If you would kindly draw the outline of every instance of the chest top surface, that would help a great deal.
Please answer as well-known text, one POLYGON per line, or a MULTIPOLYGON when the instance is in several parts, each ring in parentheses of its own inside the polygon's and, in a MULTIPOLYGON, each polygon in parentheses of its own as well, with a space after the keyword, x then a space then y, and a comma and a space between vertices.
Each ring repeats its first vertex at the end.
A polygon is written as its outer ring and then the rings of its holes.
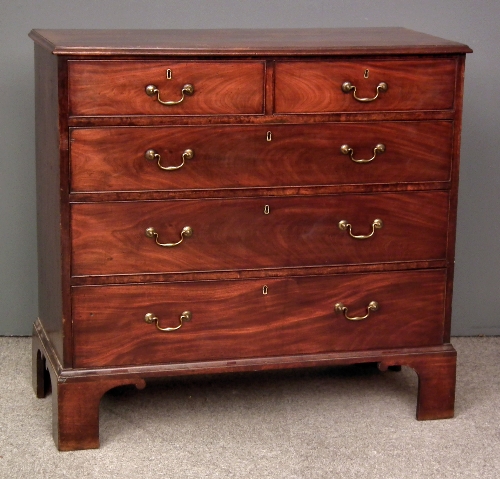
POLYGON ((384 28, 286 29, 158 30, 62 30, 34 29, 29 36, 38 44, 58 55, 128 55, 132 54, 153 55, 208 55, 225 56, 250 54, 255 55, 308 55, 333 56, 349 54, 368 55, 399 54, 435 54, 470 53, 471 49, 466 45, 403 28, 384 28))

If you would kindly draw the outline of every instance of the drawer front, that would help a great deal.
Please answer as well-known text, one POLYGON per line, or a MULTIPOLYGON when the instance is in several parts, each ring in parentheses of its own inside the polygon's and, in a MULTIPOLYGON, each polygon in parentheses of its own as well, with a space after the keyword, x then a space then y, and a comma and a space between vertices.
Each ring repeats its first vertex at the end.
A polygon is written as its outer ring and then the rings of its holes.
POLYGON ((175 62, 150 61, 69 61, 69 116, 116 115, 201 115, 224 114, 262 114, 264 107, 264 63, 256 61, 252 62, 175 62), (153 85, 158 89, 160 101, 182 102, 172 105, 164 105, 159 102, 157 93, 149 97, 145 90, 148 85, 153 85), (182 90, 185 84, 191 84, 194 90, 191 96, 182 90), (171 71, 171 79, 167 79, 167 70, 171 71))
POLYGON ((308 125, 224 126, 168 127, 73 129, 70 136, 71 187, 74 192, 109 191, 167 190, 262 187, 277 187, 311 185, 448 181, 450 175, 453 127, 451 122, 443 121, 421 122, 335 123, 308 125), (155 151, 147 160, 146 153, 151 150, 155 151), (340 150, 346 144, 351 150, 340 150), (185 155, 189 149, 193 158, 185 155), (380 143, 384 149, 375 150, 380 143), (164 170, 173 166, 179 169, 164 170))
POLYGON ((441 270, 435 270, 264 280, 207 282, 199 283, 73 287, 74 367, 92 367, 151 364, 261 357, 438 345, 442 343, 445 293, 445 273, 441 270), (178 330, 167 332, 158 330, 155 323, 145 323, 146 313, 158 319, 158 327, 173 328, 179 326, 181 313, 191 312, 191 321, 184 321, 178 330), (336 312, 335 305, 340 302, 346 307, 348 317, 364 317, 372 300, 378 302, 378 309, 362 320, 347 320, 343 312, 336 312), (267 294, 263 294, 263 286, 267 286, 267 294))
POLYGON ((277 62, 276 67, 276 89, 275 110, 279 113, 306 113, 427 110, 439 110, 452 109, 454 105, 454 97, 456 70, 456 61, 452 59, 420 59, 418 60, 380 60, 324 62, 277 62), (372 99, 377 95, 377 87, 383 82, 388 86, 386 91, 378 90, 378 98, 372 101, 359 101, 355 99, 354 92, 359 99, 372 99), (354 88, 345 93, 341 88, 346 81, 354 88))
POLYGON ((445 258, 447 230, 448 192, 415 192, 403 193, 302 197, 155 201, 77 204, 72 205, 72 275, 95 275, 242 269, 425 260, 445 258), (342 219, 352 225, 351 231, 339 229, 339 223, 342 219), (156 241, 162 244, 179 242, 182 237, 182 243, 172 247, 157 246, 156 241), (154 228, 158 236, 146 237, 147 228, 154 228), (357 240, 349 235, 367 236, 372 233, 371 238, 357 240), (381 230, 374 227, 376 218, 383 221, 381 230), (192 230, 192 236, 181 233, 188 225, 192 230))

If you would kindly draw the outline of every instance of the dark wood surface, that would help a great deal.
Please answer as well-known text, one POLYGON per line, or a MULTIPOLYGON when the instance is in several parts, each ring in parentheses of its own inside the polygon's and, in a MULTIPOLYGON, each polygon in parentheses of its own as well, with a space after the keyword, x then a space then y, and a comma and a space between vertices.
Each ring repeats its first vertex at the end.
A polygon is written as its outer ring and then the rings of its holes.
POLYGON ((443 270, 328 276, 265 280, 156 285, 83 287, 74 288, 75 367, 109 366, 204 361, 227 359, 392 348, 432 346, 442 344, 445 286, 443 270), (192 311, 192 319, 174 332, 159 332, 155 325, 144 322, 145 313, 152 313, 160 319, 160 327, 177 327, 181 312, 192 311), (370 301, 377 301, 380 307, 365 320, 350 321, 334 310, 335 304, 341 302, 348 308, 350 316, 365 316, 370 301), (263 285, 268 286, 268 294, 263 294, 263 285))
POLYGON ((29 34, 33 40, 58 55, 95 55, 99 56, 120 55, 181 55, 185 56, 208 55, 230 56, 250 54, 271 55, 351 55, 471 53, 470 48, 466 45, 407 29, 394 27, 390 28, 286 29, 236 29, 214 30, 63 30, 36 29, 29 34))
POLYGON ((337 123, 246 126, 237 125, 209 126, 179 126, 175 127, 72 129, 70 135, 71 187, 72 192, 187 190, 206 190, 227 188, 322 185, 383 184, 450 181, 453 123, 448 121, 428 121, 423 122, 337 123), (194 158, 186 161, 181 169, 173 171, 160 170, 156 160, 148 161, 145 157, 146 150, 153 149, 161 156, 161 166, 179 166, 182 162, 182 153, 189 148, 194 152, 194 158), (360 164, 341 153, 340 147, 345 144, 354 149, 354 159, 371 159, 375 146, 380 143, 385 144, 385 150, 370 163, 360 164), (271 141, 267 141, 267 132, 271 132, 271 141))
POLYGON ((276 86, 275 111, 281 113, 348 112, 423 110, 444 110, 453 108, 456 68, 456 59, 380 60, 364 60, 325 62, 277 62, 275 77, 276 86), (349 82, 356 87, 358 98, 372 98, 376 95, 377 87, 382 81, 388 85, 387 91, 380 92, 377 101, 363 102, 355 100, 352 92, 344 93, 341 88, 344 82, 349 82), (369 69, 369 77, 364 79, 364 72, 369 69))
POLYGON ((72 359, 72 353, 64 337, 71 337, 69 278, 65 272, 69 270, 69 257, 66 248, 68 244, 67 237, 69 233, 67 226, 69 205, 67 199, 68 192, 67 171, 60 159, 68 145, 60 141, 60 122, 64 125, 64 115, 60 117, 60 94, 58 83, 58 58, 36 45, 35 49, 36 153, 37 197, 38 292, 38 316, 43 322, 57 355, 58 361, 70 366, 72 359))
POLYGON ((225 270, 369 263, 445 259, 447 224, 440 219, 447 216, 449 197, 447 192, 419 192, 388 194, 339 196, 258 198, 233 200, 182 200, 166 202, 136 202, 73 204, 72 209, 72 272, 75 276, 190 271, 225 270), (161 244, 179 242, 181 230, 186 226, 192 227, 193 235, 184 239, 181 245, 169 248, 158 246, 153 238, 148 238, 144 232, 151 226, 157 230, 161 244), (352 239, 348 232, 339 229, 338 222, 345 220, 352 224, 353 235, 369 235, 374 219, 381 219, 384 224, 371 238, 363 240, 352 239), (270 214, 264 214, 265 205, 269 206, 270 214))
POLYGON ((115 115, 189 115, 218 114, 262 114, 264 109, 264 61, 224 62, 122 61, 69 61, 69 80, 70 116, 115 115), (160 104, 155 96, 151 97, 146 94, 145 87, 152 84, 159 88, 161 101, 179 101, 182 97, 181 91, 185 84, 192 84, 195 92, 190 96, 186 96, 182 103, 171 106, 160 104), (168 80, 166 76, 167 69, 171 69, 172 79, 168 80))
POLYGON ((98 412, 100 398, 108 389, 125 383, 143 387, 145 377, 375 362, 383 369, 405 365, 415 369, 419 377, 417 419, 445 418, 453 415, 456 353, 448 343, 450 330, 464 59, 469 47, 405 29, 193 31, 31 31, 36 44, 37 149, 40 315, 35 324, 33 346, 33 386, 38 397, 44 396, 52 383, 54 436, 60 450, 99 447, 98 412), (193 83, 196 93, 174 107, 165 107, 144 93, 146 84, 158 85, 162 99, 179 100, 184 83, 193 83), (149 147, 158 151, 164 164, 178 164, 185 148, 196 152, 179 171, 164 171, 143 156, 149 147), (163 333, 143 320, 147 311, 159 316, 161 327, 177 325, 179 314, 192 309, 193 320, 174 333, 163 333), (340 90, 344 80, 355 84, 358 96, 373 97, 377 83, 386 82, 389 89, 372 102, 359 102, 340 90), (195 233, 174 248, 162 248, 144 234, 147 227, 155 227, 162 242, 178 242, 181 229, 189 224, 195 233), (369 301, 378 301, 381 308, 362 321, 350 321, 334 311, 335 302, 342 301, 353 315, 364 315, 369 301), (356 164, 339 151, 342 143, 354 148, 354 158, 370 158, 377 143, 384 143, 387 149, 368 164, 356 164), (337 227, 340 220, 348 220, 356 235, 368 235, 375 217, 385 223, 370 239, 356 240, 337 227), (165 79, 166 68, 172 69, 172 80, 165 79))
POLYGON ((450 342, 453 287, 453 283, 455 259, 455 247, 457 227, 458 194, 460 163, 460 152, 462 125, 463 97, 465 66, 465 56, 461 56, 458 63, 456 93, 454 127, 455 132, 452 152, 453 164, 451 181, 450 212, 448 219, 448 239, 447 250, 448 268, 447 287, 448 291, 445 318, 446 329, 445 341, 450 342))

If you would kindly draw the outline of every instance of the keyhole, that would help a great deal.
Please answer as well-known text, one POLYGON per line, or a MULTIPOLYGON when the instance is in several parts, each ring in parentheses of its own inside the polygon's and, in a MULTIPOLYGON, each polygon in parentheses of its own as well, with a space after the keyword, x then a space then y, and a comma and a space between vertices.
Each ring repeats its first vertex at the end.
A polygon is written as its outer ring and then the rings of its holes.
POLYGON ((264 214, 267 215, 270 213, 270 209, 269 205, 265 205, 264 210, 264 214))
POLYGON ((365 69, 364 73, 364 77, 365 79, 369 77, 369 69, 365 69))
POLYGON ((266 285, 264 285, 262 289, 262 293, 263 295, 267 295, 268 293, 268 286, 266 285))
POLYGON ((167 69, 166 74, 166 78, 169 80, 173 79, 172 78, 172 73, 171 69, 167 69))
POLYGON ((266 138, 268 142, 272 141, 272 135, 271 131, 268 131, 266 137, 266 138))

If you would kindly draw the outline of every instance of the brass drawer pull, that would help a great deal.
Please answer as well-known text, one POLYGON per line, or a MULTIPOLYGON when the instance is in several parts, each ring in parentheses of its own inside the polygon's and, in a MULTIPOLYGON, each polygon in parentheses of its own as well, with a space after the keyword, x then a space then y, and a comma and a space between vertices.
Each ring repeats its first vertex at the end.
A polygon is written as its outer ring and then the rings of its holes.
POLYGON ((383 227, 383 223, 381 219, 375 219, 372 224, 372 230, 370 234, 366 235, 353 235, 352 232, 352 227, 350 223, 349 223, 345 220, 341 220, 338 225, 339 229, 343 231, 348 230, 350 236, 355 239, 367 239, 373 236, 375 231, 375 229, 380 229, 383 227))
POLYGON ((380 143, 381 144, 377 144, 373 150, 373 154, 372 158, 368 159, 356 159, 352 156, 354 156, 354 150, 346 144, 342 145, 340 148, 341 153, 345 155, 350 155, 350 157, 353 162, 360 163, 368 163, 372 161, 376 158, 378 152, 379 153, 383 153, 385 150, 385 145, 380 143))
POLYGON ((160 92, 158 88, 154 85, 150 85, 146 86, 145 91, 148 96, 153 96, 156 94, 158 102, 162 104, 167 106, 171 106, 179 104, 184 101, 186 95, 190 96, 194 94, 194 86, 190 84, 183 85, 181 92, 182 95, 180 100, 174 101, 164 101, 160 99, 160 92))
POLYGON ((179 325, 175 327, 160 328, 159 323, 159 318, 152 313, 147 313, 144 318, 146 323, 151 324, 154 322, 158 330, 166 332, 169 332, 177 330, 181 328, 184 322, 189 322, 192 318, 192 313, 189 311, 184 311, 180 316, 179 321, 179 325))
POLYGON ((356 87, 349 82, 344 82, 341 87, 341 88, 344 93, 348 93, 353 90, 353 96, 357 101, 362 102, 370 102, 376 100, 379 96, 380 91, 387 91, 388 87, 387 83, 383 82, 379 83, 376 89, 376 95, 371 98, 361 98, 356 95, 356 87))
POLYGON ((371 301, 368 306, 367 309, 367 313, 365 316, 357 317, 349 317, 348 314, 348 308, 345 306, 340 302, 335 304, 335 312, 338 313, 343 313, 345 318, 351 321, 357 321, 367 319, 369 316, 371 311, 377 311, 379 307, 379 304, 375 301, 371 301))
POLYGON ((159 169, 170 171, 179 169, 183 167, 186 159, 191 159, 194 157, 194 153, 192 149, 187 149, 183 152, 182 157, 182 163, 177 166, 168 166, 166 167, 161 165, 161 156, 153 149, 148 149, 145 153, 145 159, 152 161, 156 159, 159 169))
POLYGON ((152 238, 154 237, 157 245, 164 247, 173 247, 178 245, 182 243, 185 237, 189 237, 192 236, 193 232, 192 228, 189 226, 185 226, 181 232, 181 238, 178 242, 174 243, 160 243, 158 240, 158 234, 153 227, 146 228, 146 236, 152 238))

